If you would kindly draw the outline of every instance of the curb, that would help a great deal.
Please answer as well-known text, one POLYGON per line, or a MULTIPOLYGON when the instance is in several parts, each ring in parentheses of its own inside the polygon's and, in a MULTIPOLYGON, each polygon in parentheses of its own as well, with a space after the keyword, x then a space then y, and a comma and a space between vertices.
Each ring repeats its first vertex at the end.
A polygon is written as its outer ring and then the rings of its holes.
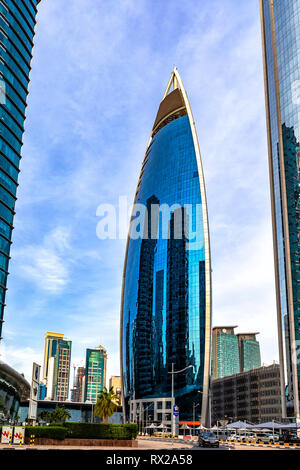
POLYGON ((255 447, 269 448, 276 449, 286 449, 293 448, 291 449, 299 448, 300 444, 291 444, 287 443, 283 444, 275 443, 276 444, 269 443, 265 443, 261 442, 257 443, 253 442, 246 442, 240 443, 236 441, 230 442, 232 441, 221 441, 219 442, 224 442, 227 444, 237 444, 242 446, 255 447))

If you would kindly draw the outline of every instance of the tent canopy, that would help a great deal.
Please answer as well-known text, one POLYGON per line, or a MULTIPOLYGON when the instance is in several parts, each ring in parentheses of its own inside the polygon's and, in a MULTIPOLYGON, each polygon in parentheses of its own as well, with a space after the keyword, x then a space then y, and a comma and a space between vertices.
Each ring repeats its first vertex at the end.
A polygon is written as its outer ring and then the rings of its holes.
POLYGON ((252 425, 247 424, 246 422, 238 421, 227 425, 226 428, 229 429, 248 429, 252 428, 252 425))
POLYGON ((152 423, 151 425, 146 426, 146 428, 151 428, 152 429, 157 427, 152 423))
POLYGON ((279 429, 283 427, 285 425, 280 424, 276 422, 267 422, 263 423, 255 425, 252 426, 252 429, 279 429))
POLYGON ((185 423, 179 428, 182 429, 190 429, 190 427, 185 423))

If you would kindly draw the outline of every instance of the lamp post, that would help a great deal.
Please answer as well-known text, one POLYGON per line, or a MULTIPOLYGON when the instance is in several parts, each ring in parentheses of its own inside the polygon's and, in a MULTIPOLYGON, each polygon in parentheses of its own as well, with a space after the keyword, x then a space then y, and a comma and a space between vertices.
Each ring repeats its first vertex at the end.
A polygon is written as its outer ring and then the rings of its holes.
MULTIPOLYGON (((197 404, 196 405, 194 401, 193 404, 193 422, 195 423, 195 409, 200 405, 199 403, 197 404)), ((195 436, 195 428, 194 426, 193 429, 193 436, 195 436)), ((195 424, 193 425, 195 426, 195 424)))
MULTIPOLYGON (((208 397, 209 413, 209 429, 211 429, 211 394, 209 389, 208 393, 208 397)), ((203 391, 197 391, 202 394, 203 394, 203 391)))
POLYGON ((173 410, 174 402, 174 375, 177 374, 181 373, 185 371, 190 368, 192 368, 195 366, 191 365, 190 365, 178 371, 174 371, 174 363, 172 363, 172 371, 167 373, 172 374, 172 385, 171 389, 172 403, 171 425, 172 434, 172 438, 174 437, 175 433, 173 410))
POLYGON ((143 428, 144 426, 144 435, 145 433, 145 429, 147 430, 148 413, 148 408, 153 404, 151 403, 146 407, 144 407, 142 403, 143 408, 142 421, 142 430, 143 428), (146 420, 145 419, 145 411, 147 411, 146 418, 146 420), (145 422, 146 422, 146 426, 145 427, 145 422))

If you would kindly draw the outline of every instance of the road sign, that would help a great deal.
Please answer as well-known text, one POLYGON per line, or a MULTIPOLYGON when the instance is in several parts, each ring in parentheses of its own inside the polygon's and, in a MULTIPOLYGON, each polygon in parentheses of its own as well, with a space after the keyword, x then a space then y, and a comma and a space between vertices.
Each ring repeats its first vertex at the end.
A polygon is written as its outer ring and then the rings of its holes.
POLYGON ((4 426, 2 427, 1 438, 1 443, 11 443, 13 431, 13 427, 8 426, 4 426))
POLYGON ((14 433, 13 438, 14 436, 13 443, 16 444, 24 444, 25 428, 26 427, 22 427, 16 426, 14 429, 14 433))
POLYGON ((179 416, 179 406, 175 404, 173 407, 173 416, 175 416, 175 417, 179 416))

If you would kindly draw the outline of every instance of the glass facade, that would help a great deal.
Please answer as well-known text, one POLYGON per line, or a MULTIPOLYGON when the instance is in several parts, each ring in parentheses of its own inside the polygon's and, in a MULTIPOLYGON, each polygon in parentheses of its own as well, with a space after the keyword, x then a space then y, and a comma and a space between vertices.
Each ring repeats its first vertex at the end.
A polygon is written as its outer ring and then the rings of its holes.
POLYGON ((85 380, 85 400, 91 401, 94 405, 97 401, 98 396, 103 390, 106 385, 106 370, 107 354, 105 349, 101 345, 98 348, 86 350, 86 357, 85 380))
POLYGON ((16 419, 19 413, 19 409, 20 401, 28 398, 30 393, 30 384, 25 380, 24 376, 18 373, 8 365, 0 361, 0 422, 8 420, 12 420, 16 419))
POLYGON ((240 343, 240 372, 244 372, 261 367, 261 363, 260 344, 256 339, 248 339, 243 339, 240 343))
POLYGON ((238 337, 234 333, 234 327, 213 327, 212 342, 212 378, 215 379, 233 375, 240 372, 240 359, 239 352, 238 337))
POLYGON ((1 337, 7 280, 14 212, 18 177, 25 117, 26 102, 28 91, 29 74, 34 33, 35 21, 39 0, 0 0, 0 7, 0 339, 1 337))
POLYGON ((284 386, 288 386, 286 392, 288 408, 299 417, 299 390, 300 364, 297 355, 300 338, 300 201, 300 180, 299 175, 300 153, 300 26, 300 0, 261 0, 263 50, 264 60, 270 171, 274 245, 279 333, 279 344, 281 368, 283 413, 286 413, 284 386))
POLYGON ((132 217, 125 259, 121 312, 121 363, 124 404, 126 420, 136 420, 137 416, 130 416, 130 402, 135 400, 152 399, 157 401, 171 397, 171 378, 172 362, 176 371, 192 366, 183 372, 174 375, 174 390, 175 402, 179 405, 181 418, 192 418, 192 401, 201 402, 202 392, 205 400, 207 396, 210 346, 210 268, 208 227, 204 185, 200 155, 197 160, 198 144, 187 98, 177 71, 172 73, 174 90, 166 94, 160 106, 143 163, 135 198, 136 210, 132 217), (138 237, 134 229, 140 233, 138 237))

